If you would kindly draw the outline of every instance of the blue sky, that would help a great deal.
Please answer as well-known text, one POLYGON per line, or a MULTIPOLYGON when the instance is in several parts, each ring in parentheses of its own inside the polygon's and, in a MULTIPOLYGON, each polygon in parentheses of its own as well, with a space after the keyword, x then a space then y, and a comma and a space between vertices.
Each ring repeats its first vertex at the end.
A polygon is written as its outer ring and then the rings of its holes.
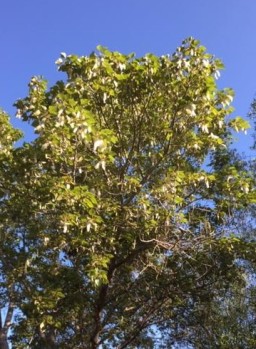
MULTIPOLYGON (((54 64, 61 51, 82 55, 89 54, 99 44, 106 46, 112 50, 117 50, 125 53, 134 52, 139 56, 149 52, 159 55, 173 52, 183 39, 189 36, 199 39, 209 52, 222 59, 226 67, 218 83, 220 87, 231 87, 235 90, 236 96, 234 103, 237 115, 245 116, 249 110, 250 104, 256 92, 256 0, 250 0, 100 0, 2 0, 0 7, 1 12, 0 31, 1 52, 0 57, 0 106, 12 116, 12 121, 16 126, 25 130, 28 140, 31 133, 27 127, 14 117, 15 111, 12 105, 16 99, 26 96, 28 80, 34 75, 42 75, 52 84, 63 76, 57 70, 54 64)), ((251 138, 238 135, 240 139, 239 146, 244 151, 251 143, 251 138)))

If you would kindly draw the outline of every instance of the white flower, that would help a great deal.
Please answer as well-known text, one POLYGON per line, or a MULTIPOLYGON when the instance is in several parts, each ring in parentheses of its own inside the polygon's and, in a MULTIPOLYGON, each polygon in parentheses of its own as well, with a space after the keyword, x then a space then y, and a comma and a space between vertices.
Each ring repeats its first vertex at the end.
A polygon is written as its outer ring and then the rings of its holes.
POLYGON ((200 147, 199 144, 195 143, 193 146, 193 148, 197 150, 201 148, 200 147))
POLYGON ((40 110, 36 110, 33 114, 35 116, 39 116, 41 114, 40 110))
POLYGON ((223 128, 222 127, 224 123, 223 120, 219 120, 218 123, 219 128, 223 128))
POLYGON ((204 58, 202 62, 203 64, 206 68, 210 66, 209 60, 205 59, 204 58))
POLYGON ((208 133, 209 133, 209 130, 207 125, 201 125, 201 128, 203 132, 208 133))
POLYGON ((189 68, 190 66, 190 62, 186 60, 184 60, 184 68, 189 68))
POLYGON ((123 71, 126 67, 127 66, 123 63, 124 64, 120 63, 119 66, 120 70, 123 71))
POLYGON ((218 139, 220 138, 212 133, 210 133, 209 137, 211 137, 213 139, 218 139))
POLYGON ((55 63, 57 65, 61 65, 63 63, 63 59, 60 58, 56 60, 55 63))
POLYGON ((63 111, 63 109, 60 109, 58 112, 57 116, 58 118, 62 115, 63 111))
POLYGON ((44 237, 44 245, 47 246, 49 242, 50 239, 48 237, 44 237))
POLYGON ((196 116, 195 110, 196 112, 196 106, 194 104, 190 104, 192 105, 187 106, 185 110, 186 110, 187 114, 190 116, 196 116))
POLYGON ((94 153, 98 148, 103 147, 104 143, 104 141, 102 140, 97 140, 94 142, 93 151, 94 149, 94 153))
POLYGON ((106 166, 106 164, 104 160, 99 161, 95 166, 95 170, 96 168, 97 170, 101 167, 105 172, 106 166))
POLYGON ((21 110, 19 108, 16 113, 16 116, 19 120, 21 118, 22 114, 21 110))
POLYGON ((90 232, 91 227, 91 223, 87 223, 86 228, 87 232, 90 232))
POLYGON ((218 80, 220 76, 220 73, 217 69, 214 74, 215 79, 218 80))
POLYGON ((241 188, 244 193, 247 194, 249 193, 249 188, 248 184, 243 184, 245 185, 241 188))

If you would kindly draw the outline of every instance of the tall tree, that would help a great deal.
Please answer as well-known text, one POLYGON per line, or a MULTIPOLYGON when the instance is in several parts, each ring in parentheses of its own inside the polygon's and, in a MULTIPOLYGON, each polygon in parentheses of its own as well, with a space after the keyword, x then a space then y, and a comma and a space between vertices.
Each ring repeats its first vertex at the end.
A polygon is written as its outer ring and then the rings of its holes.
POLYGON ((28 97, 16 102, 18 114, 23 120, 31 123, 37 136, 33 142, 11 150, 8 160, 1 161, 5 188, 1 200, 1 227, 2 241, 1 266, 4 299, 18 308, 12 330, 12 341, 16 348, 161 348, 172 342, 183 325, 192 304, 209 300, 232 281, 241 282, 241 271, 236 259, 251 260, 254 244, 235 237, 221 237, 226 233, 222 223, 234 208, 241 208, 255 199, 252 176, 247 171, 238 171, 228 159, 223 167, 217 168, 218 158, 231 141, 231 130, 245 130, 248 125, 242 118, 228 119, 233 93, 230 89, 218 90, 215 81, 223 64, 212 56, 195 40, 190 38, 184 41, 172 56, 157 57, 151 54, 138 58, 98 47, 98 52, 84 57, 63 54, 57 62, 59 70, 67 74, 66 80, 58 82, 48 90, 43 78, 33 77, 30 83, 28 97))

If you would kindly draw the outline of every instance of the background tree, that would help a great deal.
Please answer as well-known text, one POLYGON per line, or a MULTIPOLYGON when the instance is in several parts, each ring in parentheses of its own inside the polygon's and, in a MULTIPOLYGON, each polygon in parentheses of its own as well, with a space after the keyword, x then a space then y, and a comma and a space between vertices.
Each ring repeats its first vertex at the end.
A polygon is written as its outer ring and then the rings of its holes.
POLYGON ((248 124, 240 118, 226 120, 232 109, 230 105, 233 93, 230 89, 218 90, 215 81, 223 65, 193 39, 188 39, 170 56, 157 57, 151 54, 138 58, 98 47, 98 52, 85 57, 63 54, 57 62, 59 70, 67 74, 66 80, 58 82, 48 90, 43 78, 33 77, 30 83, 28 97, 17 101, 18 115, 33 126, 37 137, 33 142, 11 150, 9 159, 1 162, 4 175, 1 216, 2 249, 9 252, 1 254, 3 290, 7 302, 14 302, 19 311, 13 326, 12 342, 16 348, 160 348, 179 339, 177 334, 182 333, 183 341, 189 340, 189 334, 183 331, 192 308, 198 304, 204 304, 204 310, 232 282, 244 286, 239 260, 252 261, 254 244, 237 237, 227 237, 224 221, 233 210, 242 208, 255 200, 251 172, 239 170, 228 160, 218 168, 218 160, 232 141, 231 130, 245 130, 248 124), (7 264, 8 259, 12 261, 11 269, 7 264))

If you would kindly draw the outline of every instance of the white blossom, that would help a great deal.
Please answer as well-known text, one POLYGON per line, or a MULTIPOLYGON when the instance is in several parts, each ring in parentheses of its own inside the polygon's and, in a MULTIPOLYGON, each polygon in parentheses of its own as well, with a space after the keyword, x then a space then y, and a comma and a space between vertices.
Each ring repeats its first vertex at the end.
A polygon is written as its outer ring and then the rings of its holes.
POLYGON ((104 145, 104 141, 102 140, 96 140, 94 143, 94 144, 93 148, 94 152, 99 148, 103 147, 104 145))

